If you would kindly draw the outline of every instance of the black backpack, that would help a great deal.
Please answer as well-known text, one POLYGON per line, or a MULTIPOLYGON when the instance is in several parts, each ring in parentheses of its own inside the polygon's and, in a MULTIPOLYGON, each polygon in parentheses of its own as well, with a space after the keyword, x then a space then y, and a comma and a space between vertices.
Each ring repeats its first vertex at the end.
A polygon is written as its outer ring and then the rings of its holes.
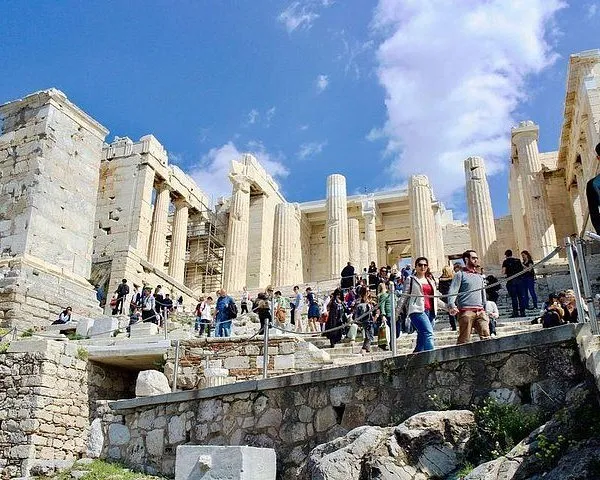
POLYGON ((233 319, 237 317, 238 311, 236 303, 231 299, 230 300, 226 309, 226 313, 227 319, 233 319))

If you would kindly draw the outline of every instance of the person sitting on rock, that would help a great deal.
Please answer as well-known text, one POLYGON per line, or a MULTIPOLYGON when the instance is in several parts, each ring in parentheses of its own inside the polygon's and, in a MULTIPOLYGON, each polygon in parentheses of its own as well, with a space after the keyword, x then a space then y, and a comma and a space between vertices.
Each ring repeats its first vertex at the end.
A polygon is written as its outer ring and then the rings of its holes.
POLYGON ((60 313, 58 319, 51 324, 54 325, 65 324, 71 322, 72 318, 71 313, 72 315, 72 308, 69 306, 64 310, 60 313))
POLYGON ((558 296, 554 294, 550 294, 548 301, 544 303, 543 310, 541 317, 541 322, 544 328, 548 328, 562 325, 565 323, 564 318, 564 310, 559 301, 558 296))

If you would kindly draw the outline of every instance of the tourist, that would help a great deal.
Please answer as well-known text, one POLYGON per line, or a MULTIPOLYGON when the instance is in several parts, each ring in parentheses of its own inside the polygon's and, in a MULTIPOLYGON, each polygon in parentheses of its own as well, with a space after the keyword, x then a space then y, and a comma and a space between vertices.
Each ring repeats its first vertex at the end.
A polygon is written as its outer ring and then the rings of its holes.
POLYGON ((312 332, 316 332, 321 329, 316 325, 320 317, 320 311, 318 303, 315 295, 312 291, 311 287, 307 287, 306 292, 306 297, 308 304, 308 329, 312 332))
POLYGON ((485 304, 485 312, 487 313, 489 320, 489 330, 491 335, 495 336, 497 335, 496 330, 496 322, 499 317, 499 311, 496 303, 488 297, 485 304))
POLYGON ((469 343, 471 336, 471 331, 474 327, 481 340, 490 338, 489 321, 485 309, 485 280, 477 271, 479 260, 476 250, 468 250, 463 253, 463 261, 465 265, 462 270, 455 273, 450 288, 448 299, 449 314, 457 315, 459 332, 457 344, 469 343))
POLYGON ((212 321, 211 311, 212 297, 206 297, 201 296, 195 310, 196 318, 195 327, 195 331, 198 332, 198 336, 203 336, 206 330, 206 336, 210 338, 210 328, 212 321))
POLYGON ((544 302, 543 308, 541 314, 541 321, 543 328, 549 328, 562 325, 565 323, 564 318, 564 310, 559 301, 559 297, 554 294, 550 294, 548 301, 544 302))
POLYGON ((342 269, 341 274, 341 280, 340 284, 343 291, 350 289, 354 287, 355 275, 355 270, 350 261, 346 263, 348 264, 342 269))
POLYGON ((564 291, 562 298, 559 294, 559 300, 561 304, 564 311, 563 319, 565 323, 579 323, 579 316, 576 299, 575 292, 571 289, 569 289, 564 291))
POLYGON ((152 323, 158 324, 157 316, 155 310, 155 299, 152 293, 151 287, 145 286, 142 291, 142 296, 140 300, 140 303, 142 311, 142 321, 152 323))
MULTIPOLYGON (((525 308, 538 310, 538 301, 535 289, 535 273, 533 268, 531 268, 522 275, 522 287, 524 298, 525 308), (529 296, 531 296, 532 301, 532 305, 529 307, 529 296)), ((530 254, 526 249, 521 252, 522 264, 524 268, 533 267, 534 263, 530 254)))
POLYGON ((388 280, 389 282, 389 277, 387 267, 380 267, 378 275, 376 279, 376 291, 379 292, 379 286, 381 283, 385 283, 387 285, 388 280))
POLYGON ((415 271, 406 281, 404 287, 404 292, 411 292, 409 296, 403 296, 401 306, 407 301, 406 311, 412 325, 417 332, 417 339, 414 353, 431 350, 435 349, 433 328, 438 307, 438 301, 434 296, 439 294, 432 276, 426 274, 429 270, 429 263, 427 257, 418 257, 415 262, 415 271))
POLYGON ((258 335, 263 335, 265 332, 265 328, 270 328, 270 322, 272 321, 271 312, 271 302, 267 292, 260 292, 257 296, 254 304, 253 309, 257 314, 259 318, 260 323, 260 327, 258 335))
MULTIPOLYGON (((597 234, 600 234, 600 173, 587 182, 586 189, 587 204, 591 222, 597 234)), ((598 143, 595 148, 596 157, 599 162, 600 160, 600 143, 598 143)))
POLYGON ((105 294, 104 290, 102 286, 96 283, 95 288, 96 295, 96 299, 98 302, 100 307, 103 307, 105 304, 105 294))
POLYGON ((412 269, 410 264, 408 264, 404 266, 401 271, 402 281, 405 282, 407 278, 409 278, 412 274, 412 269))
MULTIPOLYGON (((506 288, 511 298, 512 306, 512 318, 523 317, 526 315, 525 310, 526 307, 523 292, 523 282, 521 276, 507 281, 506 288)), ((502 271, 505 276, 509 278, 523 271, 523 265, 517 258, 513 258, 513 251, 509 249, 505 251, 505 259, 502 264, 502 271)))
POLYGON ((498 280, 495 276, 490 274, 485 277, 486 291, 486 295, 489 300, 497 304, 499 297, 499 292, 502 288, 498 280))
POLYGON ((364 284, 368 286, 368 279, 369 277, 368 272, 366 267, 365 266, 361 275, 361 281, 364 281, 364 284))
MULTIPOLYGON (((444 296, 440 299, 447 304, 448 299, 447 297, 454 274, 453 270, 448 264, 442 268, 442 274, 439 280, 438 285, 438 289, 441 295, 444 296)), ((456 322, 456 316, 448 313, 449 321, 450 326, 452 331, 457 331, 456 322)))
POLYGON ((129 293, 130 290, 126 279, 122 279, 122 281, 119 285, 115 291, 116 297, 116 301, 112 311, 112 315, 123 314, 123 305, 126 297, 129 293))
POLYGON ((69 306, 64 309, 59 315, 58 319, 52 323, 52 325, 63 324, 65 324, 71 322, 72 318, 72 307, 69 306))
POLYGON ((302 317, 302 312, 304 305, 304 300, 302 295, 299 290, 299 286, 293 286, 294 296, 294 319, 295 327, 297 332, 303 332, 307 331, 306 325, 302 317))
POLYGON ((365 286, 361 286, 359 292, 359 298, 356 304, 353 314, 353 319, 362 326, 363 334, 363 343, 361 353, 362 354, 370 353, 372 344, 374 337, 373 313, 373 308, 369 300, 370 290, 365 286))
POLYGON ((250 295, 249 294, 246 286, 244 286, 241 298, 241 314, 248 313, 249 313, 248 308, 248 304, 251 303, 250 295))
POLYGON ((453 269, 454 273, 456 273, 462 270, 463 267, 461 263, 459 262, 455 262, 453 265, 453 269))
POLYGON ((331 348, 333 348, 336 344, 340 342, 343 336, 342 328, 341 328, 344 323, 344 318, 345 310, 343 300, 343 293, 338 287, 333 293, 328 306, 328 316, 325 331, 325 336, 329 339, 331 348))
POLYGON ((157 324, 161 324, 160 323, 162 317, 163 303, 164 296, 162 292, 162 285, 157 285, 153 293, 155 302, 155 310, 157 317, 157 324))
MULTIPOLYGON (((387 283, 381 282, 378 287, 377 303, 381 317, 380 318, 380 325, 386 324, 390 332, 390 335, 388 340, 391 348, 391 322, 394 321, 394 315, 392 309, 392 293, 390 293, 388 288, 387 283)), ((400 325, 397 325, 396 330, 396 338, 398 338, 400 334, 400 325)))
POLYGON ((376 265, 374 261, 372 261, 369 266, 368 269, 368 285, 370 290, 376 290, 377 284, 377 270, 378 272, 376 265))
POLYGON ((234 300, 226 293, 225 289, 221 289, 217 291, 218 297, 215 308, 215 320, 216 328, 215 337, 227 337, 231 336, 232 319, 236 316, 233 312, 237 310, 234 300))
POLYGON ((166 293, 163 300, 163 305, 162 314, 163 320, 165 323, 172 312, 173 312, 174 308, 172 299, 170 298, 170 294, 166 293))

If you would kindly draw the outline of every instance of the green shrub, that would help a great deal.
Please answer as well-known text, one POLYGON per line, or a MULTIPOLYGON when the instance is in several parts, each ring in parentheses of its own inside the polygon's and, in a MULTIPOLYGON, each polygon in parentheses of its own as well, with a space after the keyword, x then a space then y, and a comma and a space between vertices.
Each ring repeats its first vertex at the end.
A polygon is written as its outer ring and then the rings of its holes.
POLYGON ((23 338, 32 337, 34 333, 34 329, 33 328, 29 328, 21 334, 22 339, 23 338))
POLYGON ((77 351, 77 353, 76 357, 80 360, 86 361, 87 360, 89 355, 88 351, 84 348, 83 347, 79 347, 77 351))

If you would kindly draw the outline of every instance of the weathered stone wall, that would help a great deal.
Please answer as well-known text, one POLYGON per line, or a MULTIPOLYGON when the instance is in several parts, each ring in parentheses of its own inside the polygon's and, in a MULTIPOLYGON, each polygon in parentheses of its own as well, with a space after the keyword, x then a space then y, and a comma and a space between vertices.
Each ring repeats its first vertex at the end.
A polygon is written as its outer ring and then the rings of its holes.
POLYGON ((471 248, 471 243, 469 229, 468 225, 452 223, 449 223, 443 229, 444 251, 446 257, 460 255, 467 249, 471 248))
POLYGON ((111 403, 113 411, 103 418, 103 429, 106 440, 102 455, 140 469, 173 476, 176 446, 181 444, 246 445, 275 448, 277 452, 279 478, 296 479, 300 465, 314 446, 343 435, 356 426, 397 424, 415 413, 438 408, 441 403, 456 409, 467 408, 490 394, 502 397, 514 396, 523 402, 554 410, 560 407, 569 388, 582 380, 584 370, 578 355, 576 337, 581 328, 571 325, 557 328, 378 361, 276 378, 111 403))
MULTIPOLYGON (((226 383, 261 378, 262 374, 264 345, 261 336, 257 339, 249 341, 245 338, 206 338, 180 341, 180 355, 177 386, 181 389, 190 389, 207 386, 207 380, 205 376, 205 368, 216 369, 224 369, 223 374, 227 376, 226 383)), ((270 337, 268 351, 269 359, 267 372, 270 377, 310 370, 332 363, 327 352, 319 349, 311 344, 295 337, 270 337)), ((164 369, 170 383, 172 382, 175 362, 175 349, 171 348, 168 353, 166 364, 164 369)))
POLYGON ((114 399, 132 397, 136 377, 128 372, 117 369, 107 369, 87 362, 85 354, 75 343, 30 340, 12 342, 7 353, 0 354, 0 478, 25 477, 38 462, 56 462, 76 458, 85 453, 90 420, 96 416, 95 403, 97 399, 114 399))

